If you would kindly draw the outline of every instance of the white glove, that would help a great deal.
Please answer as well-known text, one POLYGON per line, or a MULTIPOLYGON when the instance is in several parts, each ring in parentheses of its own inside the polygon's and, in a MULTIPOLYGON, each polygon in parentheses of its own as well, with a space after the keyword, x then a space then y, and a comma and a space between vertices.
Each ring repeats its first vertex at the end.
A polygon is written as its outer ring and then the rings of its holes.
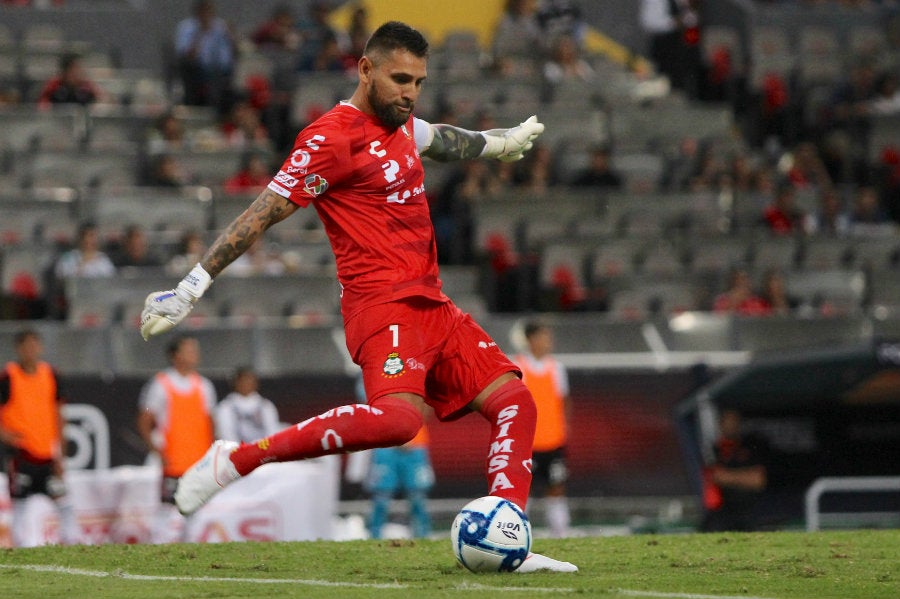
POLYGON ((146 340, 153 336, 169 331, 185 318, 212 282, 212 278, 198 263, 188 275, 173 290, 153 292, 147 296, 141 316, 141 335, 146 340))
POLYGON ((505 162, 519 161, 527 150, 531 149, 533 142, 544 130, 544 125, 538 121, 536 116, 532 116, 514 128, 504 129, 494 129, 481 132, 487 142, 480 156, 488 158, 496 158, 505 162))

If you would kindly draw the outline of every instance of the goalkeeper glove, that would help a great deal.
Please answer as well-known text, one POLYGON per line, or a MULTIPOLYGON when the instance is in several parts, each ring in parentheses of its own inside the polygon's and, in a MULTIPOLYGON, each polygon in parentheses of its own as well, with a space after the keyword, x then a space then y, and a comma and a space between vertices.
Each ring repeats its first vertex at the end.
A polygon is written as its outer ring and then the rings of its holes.
POLYGON ((486 142, 481 154, 482 157, 498 159, 505 162, 519 161, 527 150, 531 149, 533 142, 544 130, 544 125, 538 121, 536 116, 532 116, 514 128, 504 129, 493 129, 481 132, 486 142))
POLYGON ((198 263, 186 277, 173 290, 153 292, 147 296, 141 316, 141 334, 146 341, 151 337, 165 332, 171 329, 184 319, 212 282, 212 278, 198 263))

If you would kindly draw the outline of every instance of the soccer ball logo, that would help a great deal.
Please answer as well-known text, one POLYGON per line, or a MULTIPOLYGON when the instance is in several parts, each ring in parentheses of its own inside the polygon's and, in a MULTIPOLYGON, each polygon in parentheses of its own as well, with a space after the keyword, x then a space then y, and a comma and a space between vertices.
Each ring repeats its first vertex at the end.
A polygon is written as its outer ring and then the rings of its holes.
POLYGON ((472 572, 510 572, 516 570, 529 554, 532 539, 530 524, 525 513, 513 503, 500 497, 487 496, 472 501, 464 506, 455 519, 451 528, 451 539, 454 553, 459 562, 472 572))

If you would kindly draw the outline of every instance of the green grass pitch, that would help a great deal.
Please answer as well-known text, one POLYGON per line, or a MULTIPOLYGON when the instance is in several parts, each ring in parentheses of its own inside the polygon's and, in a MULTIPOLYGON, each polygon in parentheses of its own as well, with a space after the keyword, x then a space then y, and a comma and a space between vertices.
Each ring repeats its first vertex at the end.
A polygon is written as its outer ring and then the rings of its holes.
POLYGON ((581 566, 577 574, 472 574, 456 564, 448 540, 194 544, 158 546, 140 545, 82 546, 0 550, 0 597, 11 599, 40 598, 92 599, 237 598, 330 598, 351 599, 477 597, 510 599, 540 597, 563 597, 707 599, 897 599, 900 595, 900 530, 867 531, 791 532, 740 534, 692 534, 578 538, 559 540, 537 539, 534 549, 581 566))

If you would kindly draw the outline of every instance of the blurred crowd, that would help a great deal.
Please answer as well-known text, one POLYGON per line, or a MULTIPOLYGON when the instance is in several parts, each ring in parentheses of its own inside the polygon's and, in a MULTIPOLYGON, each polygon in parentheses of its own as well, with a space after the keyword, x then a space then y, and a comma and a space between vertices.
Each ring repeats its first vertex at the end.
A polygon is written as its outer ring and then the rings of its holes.
MULTIPOLYGON (((690 136, 646 150, 662 157, 664 166, 658 178, 636 189, 618 169, 616 139, 600 140, 585 149, 586 158, 576 170, 569 167, 564 147, 539 141, 523 161, 495 166, 476 161, 460 163, 431 177, 429 194, 441 261, 446 264, 481 265, 498 280, 523 267, 533 270, 541 248, 479 247, 475 240, 477 204, 512 193, 552 194, 570 189, 596 189, 599 197, 609 191, 644 192, 685 192, 713 197, 722 214, 719 234, 749 227, 779 236, 894 236, 900 217, 900 141, 873 159, 867 148, 873 117, 900 113, 900 71, 873 55, 858 55, 837 79, 815 86, 820 102, 808 102, 813 89, 787 77, 767 76, 759 87, 748 81, 746 68, 724 49, 704 46, 704 3, 700 0, 642 0, 639 24, 647 38, 649 54, 658 73, 667 76, 675 92, 694 102, 730 106, 738 125, 734 139, 723 141, 690 136)), ((218 17, 214 0, 198 0, 173 33, 174 69, 180 105, 211 107, 217 115, 215 123, 204 128, 188 127, 177 107, 164 112, 145 133, 141 185, 183 187, 198 183, 178 157, 183 149, 232 148, 244 153, 239 168, 225 177, 217 193, 252 196, 267 184, 273 170, 292 146, 296 132, 328 106, 298 116, 291 102, 299 81, 316 73, 344 74, 353 71, 372 26, 364 5, 356 6, 345 30, 331 25, 328 1, 311 2, 301 15, 290 4, 281 5, 259 23, 238 25, 218 17), (241 59, 262 54, 270 70, 238 71, 241 59)), ((568 0, 508 0, 493 32, 491 44, 480 51, 477 76, 535 81, 551 92, 571 84, 604 86, 597 65, 609 59, 587 50, 587 26, 577 2, 568 0)), ((49 273, 56 282, 70 276, 111 276, 124 266, 161 267, 171 263, 178 273, 202 251, 203 232, 190 231, 182 247, 148 248, 145 232, 134 226, 109 239, 99 239, 95 228, 87 222, 61 251, 49 273)), ((43 108, 62 103, 91 104, 111 101, 106 91, 90 79, 78 54, 61 56, 58 73, 46 82, 36 102, 43 108)), ((452 103, 439 98, 422 118, 480 130, 509 124, 486 105, 460 116, 452 103)), ((253 265, 235 265, 235 272, 277 274, 290 267, 274 247, 248 253, 253 265)), ((608 309, 604 301, 582 301, 584 293, 566 286, 555 309, 608 309)), ((58 297, 34 302, 25 315, 64 314, 58 297)), ((897 4, 892 2, 848 1, 812 2, 867 9, 897 4)), ((733 292, 736 276, 722 277, 722 294, 733 292)), ((726 309, 746 302, 722 300, 705 309, 726 309)), ((24 102, 13 91, 3 94, 6 105, 24 102)), ((516 309, 535 309, 527 302, 516 309)))

